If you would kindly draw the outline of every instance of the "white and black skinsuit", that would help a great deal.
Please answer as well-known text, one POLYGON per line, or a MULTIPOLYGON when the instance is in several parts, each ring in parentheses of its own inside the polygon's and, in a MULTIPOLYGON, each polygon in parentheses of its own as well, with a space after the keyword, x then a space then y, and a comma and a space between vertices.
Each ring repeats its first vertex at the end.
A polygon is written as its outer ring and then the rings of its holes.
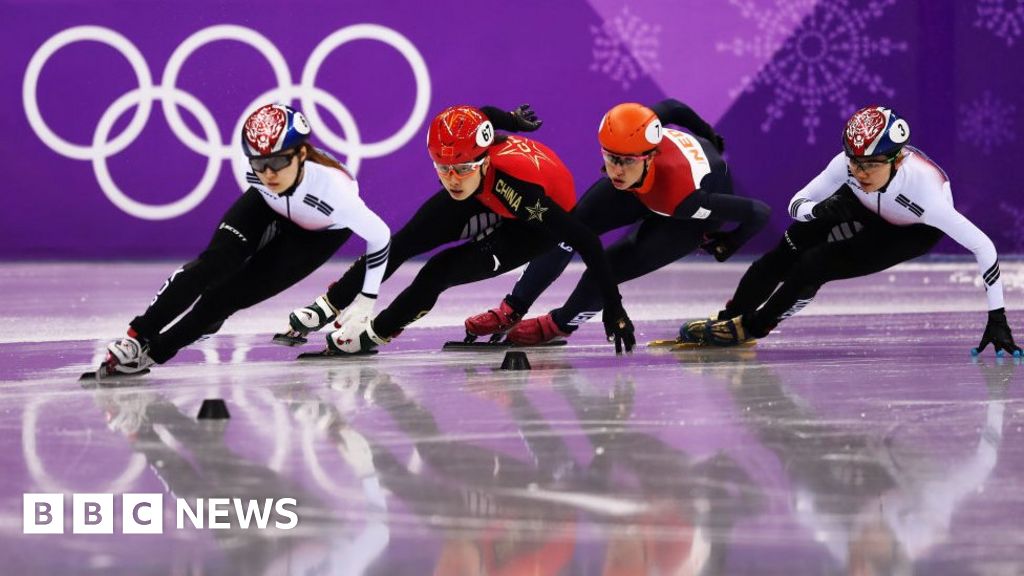
POLYGON ((939 166, 918 149, 907 145, 902 165, 885 188, 877 193, 864 193, 856 179, 849 173, 847 157, 841 153, 834 158, 825 170, 794 196, 789 205, 790 215, 799 220, 809 221, 814 204, 828 197, 843 183, 849 185, 862 205, 890 224, 900 226, 923 224, 936 228, 973 253, 986 286, 989 311, 1004 307, 1003 290, 995 246, 989 237, 958 211, 954 206, 949 178, 939 166))
POLYGON ((945 233, 976 256, 979 271, 984 281, 990 311, 1001 310, 1005 304, 996 250, 989 237, 954 208, 949 180, 944 171, 918 149, 906 145, 901 164, 888 184, 878 192, 866 193, 850 172, 845 154, 836 155, 825 169, 793 197, 789 205, 789 213, 796 221, 789 227, 777 246, 753 263, 742 278, 734 296, 719 314, 720 320, 745 315, 744 323, 756 338, 764 336, 780 321, 796 313, 809 303, 822 285, 833 280, 866 276, 928 253, 945 233), (850 221, 838 222, 815 219, 812 214, 813 206, 836 193, 856 197, 856 214, 850 221))
POLYGON ((175 271, 159 291, 147 311, 130 322, 132 330, 149 343, 149 354, 157 363, 163 363, 203 335, 216 332, 225 319, 235 312, 272 297, 303 279, 327 261, 354 232, 366 241, 366 272, 361 291, 369 295, 377 294, 387 264, 390 242, 390 228, 360 199, 358 182, 346 171, 307 161, 303 164, 300 182, 291 192, 277 195, 266 189, 252 171, 245 175, 250 186, 225 214, 206 249, 194 260, 175 271), (162 329, 192 305, 191 311, 161 334, 162 329))

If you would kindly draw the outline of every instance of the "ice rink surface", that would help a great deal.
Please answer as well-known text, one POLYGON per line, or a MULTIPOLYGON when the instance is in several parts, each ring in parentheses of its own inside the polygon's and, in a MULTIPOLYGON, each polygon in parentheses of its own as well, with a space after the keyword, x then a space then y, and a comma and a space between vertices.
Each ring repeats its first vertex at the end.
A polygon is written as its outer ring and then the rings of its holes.
MULTIPOLYGON (((101 384, 76 381, 149 300, 177 263, 4 264, 0 277, 0 366, 0 546, 1 574, 308 575, 450 575, 929 574, 1010 576, 1024 572, 1024 368, 1011 358, 970 357, 985 325, 985 300, 974 262, 915 262, 875 276, 827 285, 814 303, 754 347, 675 351, 644 349, 617 358, 594 320, 559 348, 527 349, 531 371, 499 371, 504 352, 440 352, 443 341, 461 339, 463 317, 496 305, 515 279, 513 275, 451 290, 434 311, 373 357, 295 362, 296 350, 269 344, 292 308, 311 302, 345 266, 332 262, 301 285, 228 321, 220 334, 197 344, 145 377, 101 384), (298 524, 292 529, 273 528, 289 518, 269 513, 267 529, 242 528, 234 510, 223 519, 229 529, 177 527, 179 503, 212 498, 277 503, 292 497, 298 524), (64 493, 64 535, 22 534, 25 493, 64 493), (73 534, 72 494, 114 493, 113 534, 73 534), (123 535, 124 493, 163 493, 162 535, 123 535), (224 399, 232 417, 225 422, 195 419, 206 398, 224 399)), ((711 314, 729 297, 746 265, 703 262, 678 264, 622 288, 641 342, 674 336, 681 320, 711 314)), ((1002 262, 1010 324, 1024 341, 1024 262, 1002 262)), ((564 300, 581 270, 572 266, 533 309, 540 314, 564 300)), ((409 264, 383 286, 382 304, 408 283, 417 267, 409 264)))

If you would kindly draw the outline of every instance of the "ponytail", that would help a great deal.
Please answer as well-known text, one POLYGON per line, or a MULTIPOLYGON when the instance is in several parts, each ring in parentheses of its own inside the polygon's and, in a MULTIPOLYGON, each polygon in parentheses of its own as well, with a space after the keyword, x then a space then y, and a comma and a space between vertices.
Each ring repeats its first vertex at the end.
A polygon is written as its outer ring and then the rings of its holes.
POLYGON ((343 172, 351 178, 355 179, 350 170, 336 159, 333 155, 308 143, 303 143, 307 154, 307 161, 339 170, 343 172))

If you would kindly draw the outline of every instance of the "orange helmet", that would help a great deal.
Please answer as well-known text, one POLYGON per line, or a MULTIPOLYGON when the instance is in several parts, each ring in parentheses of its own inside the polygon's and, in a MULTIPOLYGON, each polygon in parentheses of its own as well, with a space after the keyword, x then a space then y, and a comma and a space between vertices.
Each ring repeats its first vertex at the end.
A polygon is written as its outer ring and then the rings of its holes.
POLYGON ((661 122, 655 113, 649 108, 637 103, 623 103, 614 107, 606 113, 601 122, 598 135, 601 147, 612 153, 624 155, 641 155, 652 151, 661 141, 663 132, 661 122))
POLYGON ((428 150, 434 162, 440 164, 457 164, 475 161, 486 152, 488 147, 494 142, 495 134, 492 124, 480 110, 471 106, 452 106, 439 113, 433 120, 428 131, 428 150))

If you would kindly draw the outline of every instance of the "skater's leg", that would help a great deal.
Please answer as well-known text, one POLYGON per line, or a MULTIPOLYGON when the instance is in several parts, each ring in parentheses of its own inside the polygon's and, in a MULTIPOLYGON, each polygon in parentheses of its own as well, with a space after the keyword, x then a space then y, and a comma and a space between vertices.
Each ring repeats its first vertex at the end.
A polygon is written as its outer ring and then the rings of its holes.
POLYGON ((766 335, 775 325, 796 313, 808 304, 822 285, 830 281, 865 276, 887 269, 895 265, 928 253, 941 238, 941 232, 934 228, 922 225, 900 227, 887 224, 877 224, 864 229, 850 239, 822 244, 804 253, 793 266, 783 283, 760 309, 745 316, 744 323, 755 338, 766 335))
MULTIPOLYGON (((616 280, 620 284, 648 274, 682 258, 693 251, 699 244, 703 235, 713 224, 697 220, 680 220, 657 216, 652 216, 644 220, 638 228, 608 248, 606 254, 616 280)), ((551 312, 552 317, 562 330, 571 331, 597 314, 604 307, 597 280, 587 270, 583 275, 572 293, 563 306, 551 312)))
MULTIPOLYGON (((473 338, 485 335, 500 336, 515 326, 543 292, 564 270, 573 257, 575 251, 563 241, 544 253, 530 261, 525 270, 516 283, 511 293, 505 296, 497 307, 465 319, 466 334, 473 338)), ((573 211, 573 215, 590 230, 600 234, 628 225, 642 218, 648 211, 634 196, 614 189, 607 178, 601 178, 586 193, 573 211)))
MULTIPOLYGON (((585 193, 573 211, 573 215, 588 228, 599 235, 632 224, 650 212, 631 194, 615 189, 608 178, 601 178, 585 193)), ((507 298, 513 309, 521 315, 526 313, 536 300, 553 281, 559 277, 574 255, 573 249, 564 243, 559 243, 557 247, 531 261, 507 298)))
POLYGON ((787 275, 802 254, 815 247, 826 243, 831 225, 813 221, 793 223, 776 246, 753 262, 741 279, 732 298, 728 301, 724 310, 719 313, 718 319, 723 320, 754 311, 768 299, 787 275))
POLYGON ((409 324, 428 313, 444 290, 454 286, 470 283, 499 275, 522 265, 552 245, 552 241, 532 228, 515 222, 505 222, 500 228, 482 240, 468 242, 445 250, 434 255, 419 272, 410 286, 401 292, 388 307, 381 311, 373 321, 374 332, 384 338, 391 337, 409 324))
POLYGON ((176 323, 163 333, 150 340, 150 356, 160 364, 171 358, 182 348, 194 342, 203 335, 215 333, 227 318, 237 311, 257 304, 281 292, 302 280, 326 262, 344 243, 351 235, 351 230, 309 232, 289 223, 284 225, 280 234, 259 250, 241 270, 222 284, 204 293, 194 307, 176 323))
MULTIPOLYGON (((788 274, 792 266, 809 250, 827 243, 850 239, 865 226, 873 227, 884 226, 885 222, 874 213, 858 204, 854 215, 854 221, 838 223, 820 220, 800 221, 794 222, 787 230, 777 246, 754 262, 742 277, 732 298, 718 315, 718 320, 723 320, 754 311, 764 304, 788 274)), ((839 194, 847 194, 852 196, 853 192, 843 191, 839 194)))
MULTIPOLYGON (((484 233, 498 221, 497 215, 488 211, 475 201, 453 201, 446 190, 442 189, 427 200, 410 220, 392 237, 387 267, 384 275, 385 281, 407 260, 450 242, 484 233)), ((338 310, 346 308, 361 291, 365 275, 365 257, 359 257, 339 280, 331 285, 327 292, 328 301, 338 310)))
POLYGON ((191 306, 202 292, 223 282, 243 266, 247 259, 255 253, 268 227, 280 218, 266 204, 256 190, 249 190, 232 205, 223 217, 206 249, 194 260, 177 269, 167 280, 145 312, 131 321, 130 325, 143 340, 156 336, 163 328, 191 306))

